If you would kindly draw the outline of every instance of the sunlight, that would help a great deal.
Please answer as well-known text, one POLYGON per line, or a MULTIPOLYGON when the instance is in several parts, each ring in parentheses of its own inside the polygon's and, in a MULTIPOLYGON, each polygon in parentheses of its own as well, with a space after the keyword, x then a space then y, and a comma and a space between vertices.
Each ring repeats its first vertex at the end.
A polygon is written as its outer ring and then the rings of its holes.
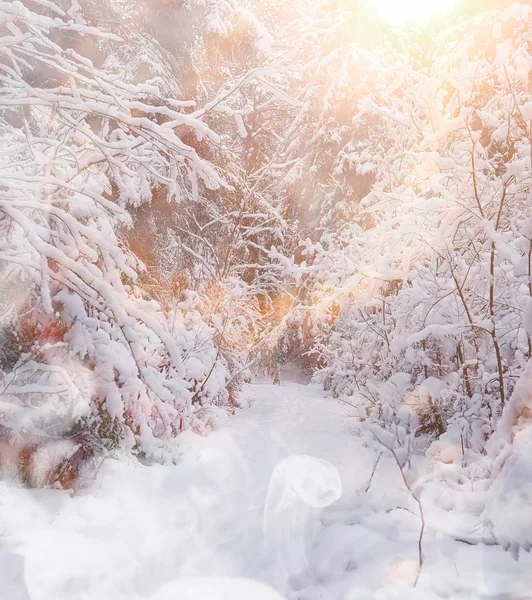
POLYGON ((455 0, 375 0, 371 0, 381 16, 395 26, 402 26, 409 22, 421 21, 425 21, 439 15, 443 15, 451 10, 455 0))

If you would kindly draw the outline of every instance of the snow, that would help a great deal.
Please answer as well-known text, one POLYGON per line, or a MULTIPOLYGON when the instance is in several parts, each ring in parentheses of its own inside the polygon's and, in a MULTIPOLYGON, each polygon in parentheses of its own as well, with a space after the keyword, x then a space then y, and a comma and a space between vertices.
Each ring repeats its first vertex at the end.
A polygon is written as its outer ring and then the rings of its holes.
POLYGON ((530 161, 532 118, 530 8, 518 5, 445 26, 427 48, 415 34, 406 53, 396 44, 366 48, 335 9, 325 18, 319 3, 266 3, 235 0, 188 0, 145 13, 140 24, 114 1, 119 21, 94 18, 74 0, 0 1, 2 85, 0 92, 0 165, 3 189, 0 193, 0 461, 7 472, 0 481, 0 599, 281 598, 299 600, 374 598, 470 598, 531 596, 531 433, 532 329, 530 161), (282 385, 258 381, 240 394, 242 409, 234 410, 237 390, 259 364, 282 385), (279 365, 290 357, 318 370, 315 376, 338 400, 314 386, 295 364, 279 365), (79 483, 87 483, 77 492, 21 489, 14 481, 41 488, 79 483), (88 480, 84 468, 99 461, 104 450, 113 453, 88 480), (187 35, 174 37, 164 23, 170 15, 187 35), (480 39, 490 46, 479 55, 480 39))
POLYGON ((439 464, 421 493, 427 524, 423 547, 425 560, 417 588, 411 587, 417 572, 417 545, 420 523, 412 497, 404 487, 395 461, 384 451, 372 477, 373 468, 382 449, 369 442, 351 408, 330 397, 318 387, 282 380, 280 387, 263 382, 248 386, 240 396, 244 407, 207 437, 188 431, 179 436, 180 458, 176 465, 145 465, 124 457, 106 461, 89 487, 76 495, 64 491, 22 489, 4 479, 0 488, 0 589, 8 600, 141 600, 278 600, 284 599, 317 600, 469 598, 473 599, 526 597, 532 584, 531 562, 525 553, 517 563, 501 547, 464 544, 452 538, 478 528, 479 496, 471 489, 454 493, 442 483, 457 466, 439 464))

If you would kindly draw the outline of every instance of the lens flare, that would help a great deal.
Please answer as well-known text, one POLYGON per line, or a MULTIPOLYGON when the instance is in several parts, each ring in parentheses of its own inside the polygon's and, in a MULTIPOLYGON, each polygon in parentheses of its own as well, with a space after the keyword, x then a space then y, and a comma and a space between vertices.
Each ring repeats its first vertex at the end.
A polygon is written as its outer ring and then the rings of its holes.
POLYGON ((443 17, 451 11, 455 0, 371 0, 381 16, 395 26, 401 26, 410 23, 429 20, 436 17, 443 17))

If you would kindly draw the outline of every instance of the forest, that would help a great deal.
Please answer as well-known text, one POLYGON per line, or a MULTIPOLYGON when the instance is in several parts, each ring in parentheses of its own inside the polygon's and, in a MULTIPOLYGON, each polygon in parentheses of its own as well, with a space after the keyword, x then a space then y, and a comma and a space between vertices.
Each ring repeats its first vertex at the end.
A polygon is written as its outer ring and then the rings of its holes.
POLYGON ((445 0, 437 5, 411 0, 0 0, 0 572, 0 597, 10 600, 186 600, 525 599, 532 588, 532 342, 532 4, 502 0, 445 0))

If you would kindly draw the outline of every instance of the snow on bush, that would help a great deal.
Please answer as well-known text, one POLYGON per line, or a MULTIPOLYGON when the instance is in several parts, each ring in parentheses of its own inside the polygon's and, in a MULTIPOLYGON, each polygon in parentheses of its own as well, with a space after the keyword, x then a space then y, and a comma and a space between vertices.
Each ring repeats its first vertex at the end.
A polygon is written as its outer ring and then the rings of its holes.
POLYGON ((155 83, 128 83, 117 73, 98 67, 81 53, 85 45, 119 40, 114 35, 85 25, 75 3, 69 7, 47 2, 34 11, 19 2, 1 2, 0 7, 2 85, 0 91, 0 257, 2 306, 1 331, 10 341, 0 357, 2 428, 2 461, 27 472, 28 483, 68 482, 76 477, 77 463, 96 454, 102 447, 122 446, 159 460, 170 454, 169 441, 190 423, 192 402, 214 402, 224 389, 227 373, 213 340, 214 332, 206 326, 197 312, 179 306, 170 315, 141 288, 139 276, 144 267, 126 247, 120 232, 132 227, 131 208, 150 202, 154 190, 165 190, 169 202, 185 202, 201 186, 215 191, 225 185, 213 166, 181 139, 187 130, 214 143, 219 139, 200 119, 183 111, 181 102, 163 96, 155 83))
POLYGON ((291 157, 300 172, 314 174, 303 182, 293 177, 294 163, 283 185, 294 190, 315 186, 311 215, 315 228, 307 240, 300 242, 299 261, 291 270, 298 283, 298 294, 308 313, 313 344, 323 366, 317 377, 339 397, 354 399, 365 416, 385 423, 388 405, 405 404, 417 418, 417 433, 425 445, 449 431, 461 454, 481 452, 494 429, 532 350, 524 309, 531 301, 530 166, 531 133, 528 109, 531 98, 528 80, 531 69, 529 6, 517 5, 510 11, 488 13, 441 31, 428 50, 412 41, 412 59, 389 48, 368 51, 353 43, 334 49, 321 59, 305 98, 291 157), (407 373, 409 389, 390 391, 387 383, 399 373, 407 373), (505 23, 499 37, 492 32, 497 22, 505 23), (479 50, 479 39, 489 41, 479 50))

